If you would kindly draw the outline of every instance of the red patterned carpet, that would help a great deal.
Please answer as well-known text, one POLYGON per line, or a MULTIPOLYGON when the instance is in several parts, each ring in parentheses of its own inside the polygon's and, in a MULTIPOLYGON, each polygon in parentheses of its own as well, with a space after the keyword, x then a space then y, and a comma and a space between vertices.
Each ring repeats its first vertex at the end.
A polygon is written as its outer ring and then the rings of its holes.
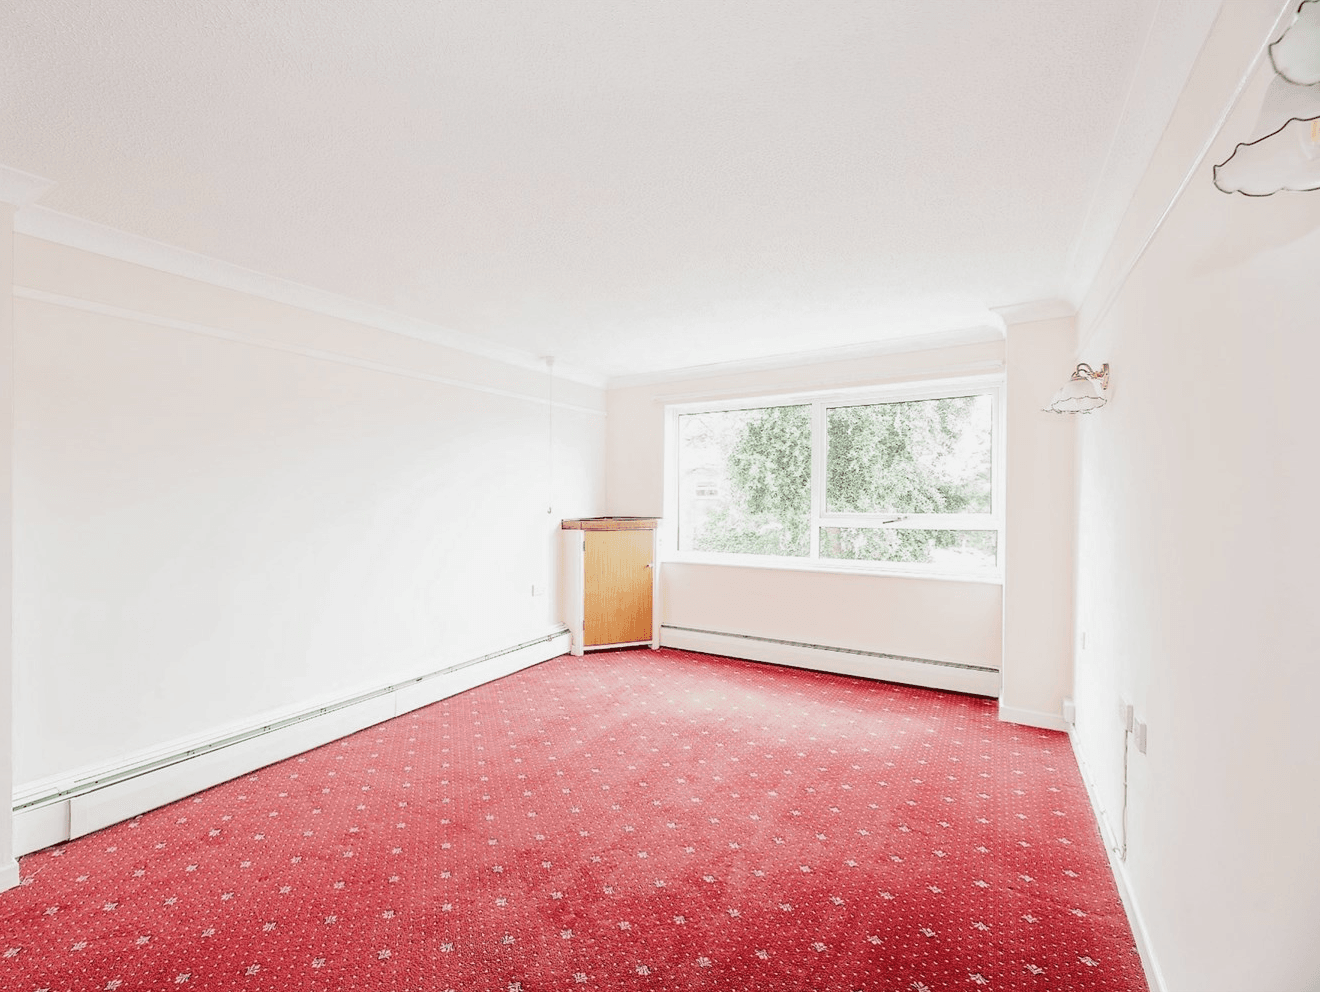
POLYGON ((150 989, 519 992, 565 989, 726 990, 1145 990, 1146 984, 1066 736, 1003 724, 988 700, 671 651, 630 651, 556 659, 87 837, 22 859, 22 886, 0 895, 0 988, 17 992, 150 989))

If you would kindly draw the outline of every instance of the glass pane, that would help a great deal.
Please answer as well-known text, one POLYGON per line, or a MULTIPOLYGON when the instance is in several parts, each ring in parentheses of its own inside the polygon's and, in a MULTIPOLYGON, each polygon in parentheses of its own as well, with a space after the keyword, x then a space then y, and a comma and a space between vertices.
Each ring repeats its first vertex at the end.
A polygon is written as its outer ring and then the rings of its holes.
POLYGON ((805 405, 679 415, 678 422, 678 547, 686 550, 797 556, 809 555, 811 438, 810 413, 805 405))
POLYGON ((991 513, 992 396, 971 396, 831 408, 827 410, 827 454, 826 513, 991 513))
POLYGON ((996 565, 997 547, 997 531, 893 529, 825 527, 820 532, 820 558, 897 562, 916 562, 954 568, 992 568, 996 565))

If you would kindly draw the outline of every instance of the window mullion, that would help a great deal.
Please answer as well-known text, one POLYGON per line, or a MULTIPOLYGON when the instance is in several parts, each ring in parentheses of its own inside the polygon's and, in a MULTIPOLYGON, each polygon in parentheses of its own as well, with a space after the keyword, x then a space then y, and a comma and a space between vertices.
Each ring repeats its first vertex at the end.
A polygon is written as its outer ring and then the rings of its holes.
POLYGON ((943 529, 966 530, 999 530, 1000 520, 992 514, 829 514, 821 516, 820 525, 827 527, 878 529, 943 529))
POLYGON ((820 527, 821 517, 824 511, 825 459, 826 428, 825 423, 825 406, 822 400, 811 404, 811 502, 810 525, 810 559, 815 560, 819 559, 820 527))

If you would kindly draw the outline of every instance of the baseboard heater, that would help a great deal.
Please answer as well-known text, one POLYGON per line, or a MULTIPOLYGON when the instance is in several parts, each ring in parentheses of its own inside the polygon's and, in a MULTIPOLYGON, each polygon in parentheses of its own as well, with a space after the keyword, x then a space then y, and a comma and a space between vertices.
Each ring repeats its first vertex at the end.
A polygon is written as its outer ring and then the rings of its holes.
POLYGON ((568 652, 569 628, 563 628, 465 661, 238 731, 145 760, 133 761, 98 774, 14 798, 17 854, 34 850, 118 821, 236 776, 354 732, 520 669, 568 652), (79 810, 80 803, 106 806, 105 810, 79 810), (62 809, 63 818, 52 816, 62 809))
POLYGON ((140 764, 127 767, 101 777, 85 780, 67 788, 26 799, 13 807, 15 812, 34 806, 39 806, 128 780, 195 757, 250 740, 341 710, 507 655, 543 644, 569 634, 565 628, 537 638, 415 677, 315 708, 198 746, 140 764))
POLYGON ((745 634, 663 624, 661 628, 661 645, 670 647, 890 681, 996 697, 1000 690, 1000 671, 995 667, 923 658, 745 634))

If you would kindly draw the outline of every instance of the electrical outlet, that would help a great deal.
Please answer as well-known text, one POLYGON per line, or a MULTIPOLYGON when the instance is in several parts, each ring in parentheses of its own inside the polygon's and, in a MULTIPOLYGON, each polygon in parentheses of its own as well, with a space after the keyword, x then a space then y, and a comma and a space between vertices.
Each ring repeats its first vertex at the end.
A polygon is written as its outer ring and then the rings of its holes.
POLYGON ((1134 723, 1134 709, 1133 705, 1125 700, 1120 700, 1120 714, 1125 732, 1132 732, 1134 723))
POLYGON ((1139 753, 1145 754, 1147 750, 1147 724, 1141 721, 1135 721, 1133 727, 1134 742, 1139 753))
POLYGON ((1080 636, 1080 646, 1082 650, 1085 650, 1087 646, 1087 632, 1083 630, 1080 636))
POLYGON ((532 584, 531 589, 531 593, 533 597, 539 597, 545 595, 546 587, 542 584, 532 584))
POLYGON ((1075 725, 1076 720, 1076 716, 1074 700, 1070 697, 1066 697, 1062 703, 1062 713, 1065 723, 1071 725, 1075 725))

